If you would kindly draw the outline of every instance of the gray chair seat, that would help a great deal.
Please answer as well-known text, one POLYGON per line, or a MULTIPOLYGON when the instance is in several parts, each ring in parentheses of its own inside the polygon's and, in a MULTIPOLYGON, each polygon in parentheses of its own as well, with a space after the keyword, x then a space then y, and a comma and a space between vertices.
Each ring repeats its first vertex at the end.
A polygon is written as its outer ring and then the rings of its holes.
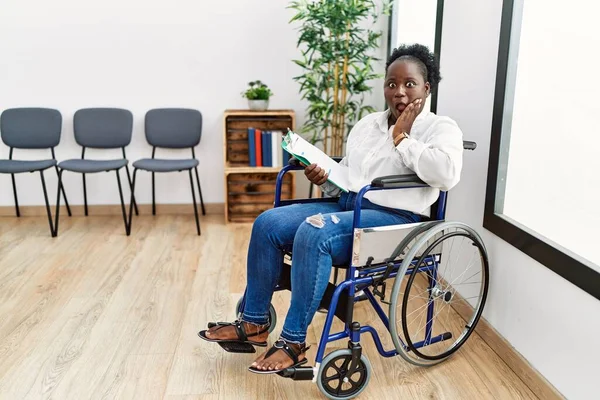
POLYGON ((125 159, 103 160, 79 159, 72 159, 63 161, 58 164, 59 168, 69 171, 83 173, 93 173, 116 170, 126 166, 128 161, 125 159))
POLYGON ((0 160, 0 173, 9 173, 11 174, 37 171, 41 171, 47 169, 56 165, 56 160, 49 159, 47 160, 35 160, 31 161, 27 160, 0 160))
POLYGON ((198 160, 194 159, 155 159, 147 158, 145 159, 140 159, 133 163, 134 168, 154 172, 172 172, 177 171, 188 170, 194 168, 199 164, 198 160))

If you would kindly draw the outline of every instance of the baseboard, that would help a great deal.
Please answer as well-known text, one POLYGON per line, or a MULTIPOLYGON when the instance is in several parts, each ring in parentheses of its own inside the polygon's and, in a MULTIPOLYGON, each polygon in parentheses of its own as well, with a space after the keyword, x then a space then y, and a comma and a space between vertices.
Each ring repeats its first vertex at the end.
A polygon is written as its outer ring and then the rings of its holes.
MULTIPOLYGON (((565 397, 542 375, 534 368, 529 363, 507 340, 497 332, 493 326, 482 317, 476 327, 475 331, 483 340, 507 365, 538 398, 546 400, 557 399, 565 399, 565 397)), ((458 301, 453 303, 452 308, 466 321, 473 315, 473 308, 465 301, 458 301)), ((455 295, 461 296, 456 291, 455 295)))
MULTIPOLYGON (((156 204, 156 215, 193 215, 194 211, 191 204, 156 204)), ((103 216, 122 216, 121 206, 117 204, 109 205, 88 205, 88 215, 103 216)), ((21 216, 47 216, 46 207, 41 205, 37 206, 19 206, 21 216)), ((205 203, 205 210, 207 215, 213 215, 224 214, 224 203, 205 203)), ((14 217, 16 214, 14 206, 0 206, 0 217, 14 217)), ((140 215, 152 215, 152 204, 139 204, 138 208, 140 215)), ((73 216, 82 216, 85 214, 83 205, 70 205, 73 216)), ((66 207, 61 206, 60 215, 66 215, 66 207)), ((51 206, 52 215, 55 211, 55 207, 51 206)), ((200 205, 198 205, 198 212, 201 213, 200 205)), ((127 205, 127 212, 129 212, 129 205, 127 205)))

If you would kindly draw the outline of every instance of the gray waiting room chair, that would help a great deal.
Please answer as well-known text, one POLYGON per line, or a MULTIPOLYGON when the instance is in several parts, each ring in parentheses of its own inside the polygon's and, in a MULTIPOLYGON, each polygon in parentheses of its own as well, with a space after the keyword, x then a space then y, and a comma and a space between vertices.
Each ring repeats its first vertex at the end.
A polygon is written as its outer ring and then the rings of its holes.
MULTIPOLYGON (((9 148, 9 160, 0 160, 0 174, 11 174, 16 213, 17 217, 20 217, 20 213, 15 175, 21 173, 27 173, 40 172, 42 186, 51 234, 53 238, 58 234, 53 224, 44 175, 46 169, 54 167, 58 175, 57 162, 53 148, 58 145, 60 141, 62 126, 62 115, 57 109, 29 107, 31 108, 13 108, 4 110, 0 116, 0 131, 2 140, 9 148), (50 149, 52 158, 40 160, 13 160, 13 149, 50 149)), ((71 216, 71 212, 63 186, 59 185, 58 197, 62 194, 64 198, 68 214, 71 216)))
MULTIPOLYGON (((195 155, 194 147, 200 143, 202 128, 202 116, 199 110, 179 108, 156 108, 148 111, 145 116, 145 134, 147 142, 152 146, 152 157, 138 160, 133 163, 134 170, 133 174, 132 197, 133 202, 137 170, 144 170, 152 173, 152 213, 156 216, 155 195, 155 173, 179 172, 187 170, 189 174, 196 225, 198 235, 201 235, 192 171, 194 169, 203 216, 205 211, 197 166, 199 163, 195 155), (178 149, 190 148, 192 157, 183 159, 169 159, 155 158, 157 148, 178 149)), ((131 202, 129 214, 129 229, 131 229, 132 221, 132 215, 131 202)))
MULTIPOLYGON (((68 171, 82 174, 83 182, 85 216, 88 216, 86 174, 115 171, 120 197, 123 219, 127 236, 130 231, 128 223, 119 171, 125 166, 130 187, 132 185, 125 148, 131 143, 133 124, 133 114, 128 110, 117 108, 87 108, 78 110, 74 115, 73 125, 75 140, 82 148, 81 159, 71 159, 63 161, 58 164, 59 174, 59 185, 62 185, 62 172, 68 171), (105 149, 122 149, 122 158, 103 160, 85 158, 86 148, 105 149)), ((57 201, 55 229, 58 234, 59 208, 59 197, 57 201)), ((134 198, 133 203, 137 211, 137 205, 134 198)))

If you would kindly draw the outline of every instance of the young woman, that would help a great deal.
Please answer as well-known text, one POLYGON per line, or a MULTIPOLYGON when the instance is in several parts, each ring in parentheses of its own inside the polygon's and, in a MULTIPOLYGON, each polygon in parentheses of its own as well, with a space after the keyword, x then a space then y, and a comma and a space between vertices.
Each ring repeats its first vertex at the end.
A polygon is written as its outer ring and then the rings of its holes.
POLYGON ((388 109, 362 118, 352 129, 348 137, 346 155, 341 163, 347 166, 351 185, 349 193, 342 192, 328 181, 325 171, 316 165, 307 166, 304 171, 307 178, 331 196, 340 196, 337 203, 320 203, 298 204, 271 209, 261 214, 254 222, 247 258, 247 287, 245 308, 242 319, 229 325, 220 325, 198 333, 203 339, 214 342, 239 341, 267 347, 269 307, 275 287, 278 282, 283 262, 283 248, 293 248, 292 289, 291 305, 279 340, 249 367, 253 373, 275 373, 304 361, 307 348, 305 342, 307 329, 319 305, 329 280, 332 264, 348 264, 351 249, 354 200, 358 191, 379 176, 415 173, 431 187, 366 193, 360 217, 362 226, 379 226, 417 222, 429 214, 429 208, 436 200, 440 190, 449 190, 459 182, 462 165, 463 144, 461 131, 453 120, 423 110, 427 97, 441 79, 437 61, 427 47, 417 44, 396 48, 387 61, 384 85, 384 94, 388 109), (307 223, 306 218, 319 214, 323 215, 324 226, 307 223), (340 220, 337 224, 332 221, 333 214, 340 220))

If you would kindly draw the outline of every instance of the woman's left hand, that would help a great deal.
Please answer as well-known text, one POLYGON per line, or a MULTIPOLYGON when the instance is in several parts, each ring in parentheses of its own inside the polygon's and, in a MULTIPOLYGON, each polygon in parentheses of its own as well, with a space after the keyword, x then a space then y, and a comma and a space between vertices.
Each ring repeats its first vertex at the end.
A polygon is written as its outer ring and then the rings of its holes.
POLYGON ((423 99, 419 98, 410 103, 402 112, 396 121, 393 132, 393 138, 395 143, 398 144, 398 137, 402 135, 403 131, 409 134, 415 119, 419 114, 423 107, 424 103, 423 99))

